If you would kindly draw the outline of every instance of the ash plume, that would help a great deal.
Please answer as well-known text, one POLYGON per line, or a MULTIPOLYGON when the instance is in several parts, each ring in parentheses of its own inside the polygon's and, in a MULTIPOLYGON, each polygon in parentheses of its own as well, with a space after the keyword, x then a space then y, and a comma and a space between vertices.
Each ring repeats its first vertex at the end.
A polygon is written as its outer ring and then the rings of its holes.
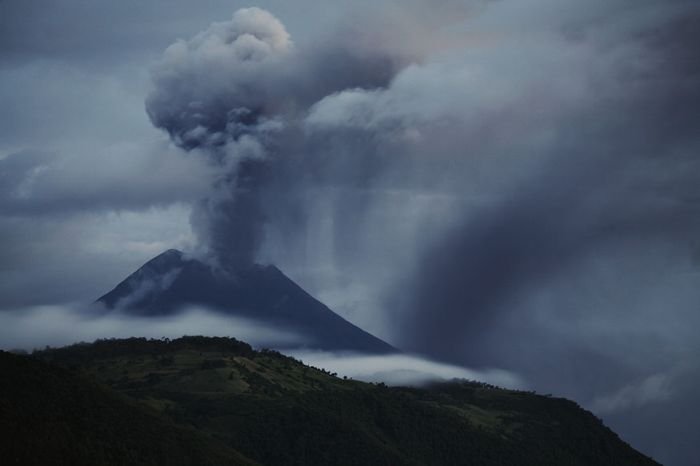
MULTIPOLYGON (((508 0, 472 3, 463 13, 416 6, 378 11, 376 18, 391 13, 397 19, 385 35, 377 22, 365 22, 357 34, 339 30, 310 44, 295 44, 278 20, 262 10, 248 8, 188 40, 172 44, 154 70, 154 89, 146 103, 151 120, 185 150, 206 157, 219 171, 210 193, 192 213, 192 227, 214 263, 232 269, 268 257, 346 318, 401 348, 444 361, 476 367, 496 367, 515 372, 535 388, 599 406, 612 399, 616 407, 675 402, 660 396, 622 400, 657 374, 671 384, 693 379, 665 375, 679 359, 692 358, 693 337, 673 322, 696 322, 699 217, 698 109, 700 105, 700 67, 688 44, 697 42, 699 9, 690 2, 594 1, 583 6, 573 1, 508 0)), ((637 442, 637 425, 619 416, 621 429, 637 442)), ((648 451, 670 452, 665 446, 653 444, 648 451)))
POLYGON ((210 195, 195 207, 192 217, 193 229, 213 263, 224 268, 244 267, 254 262, 263 237, 266 218, 261 197, 267 183, 282 158, 293 158, 300 144, 294 142, 301 138, 299 120, 313 103, 325 96, 349 88, 375 88, 386 85, 400 67, 403 59, 376 48, 330 41, 322 45, 300 50, 296 48, 283 24, 268 12, 259 8, 237 10, 230 21, 215 23, 189 40, 179 40, 166 49, 162 58, 152 71, 153 89, 146 101, 147 112, 154 126, 167 131, 174 143, 187 151, 203 154, 220 169, 210 195))

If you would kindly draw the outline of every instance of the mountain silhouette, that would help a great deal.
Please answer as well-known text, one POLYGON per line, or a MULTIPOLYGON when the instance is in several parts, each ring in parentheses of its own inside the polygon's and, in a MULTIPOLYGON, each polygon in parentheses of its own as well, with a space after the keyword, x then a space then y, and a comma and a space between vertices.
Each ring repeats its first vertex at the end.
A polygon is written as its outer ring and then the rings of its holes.
POLYGON ((201 261, 187 257, 180 251, 171 249, 150 260, 109 292, 96 300, 109 309, 118 309, 126 313, 147 316, 171 315, 190 306, 201 306, 220 313, 256 320, 283 330, 300 334, 305 342, 304 347, 323 350, 343 350, 370 353, 387 353, 398 351, 387 343, 359 328, 341 317, 301 288, 275 266, 254 264, 234 272, 216 269, 201 261))

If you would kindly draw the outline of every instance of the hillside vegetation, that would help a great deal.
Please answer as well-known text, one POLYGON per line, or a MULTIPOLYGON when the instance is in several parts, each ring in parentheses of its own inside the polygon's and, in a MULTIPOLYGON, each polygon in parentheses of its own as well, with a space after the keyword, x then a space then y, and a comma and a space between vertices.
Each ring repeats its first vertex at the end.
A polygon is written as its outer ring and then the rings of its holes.
POLYGON ((247 458, 262 465, 598 465, 651 465, 658 464, 632 449, 594 416, 570 401, 463 381, 439 384, 424 389, 391 387, 344 379, 273 351, 254 351, 249 345, 229 338, 186 337, 175 340, 107 340, 36 352, 32 358, 2 355, 2 370, 24 380, 18 385, 3 379, 1 407, 14 415, 14 422, 28 426, 13 437, 18 444, 36 442, 31 433, 36 424, 47 436, 55 426, 38 415, 45 409, 63 422, 56 436, 69 445, 80 444, 81 433, 88 431, 95 441, 87 447, 101 451, 112 447, 112 441, 124 435, 133 443, 116 443, 121 449, 97 464, 149 464, 150 458, 164 458, 156 464, 246 464, 247 458), (40 400, 46 390, 31 385, 61 389, 45 399, 26 418, 21 410, 35 397, 40 400), (123 455, 133 449, 145 459, 138 463, 123 455), (152 451, 141 450, 152 443, 152 451), (163 428, 164 436, 153 434, 163 428), (130 427, 140 431, 128 433, 130 427))
POLYGON ((189 465, 255 465, 253 461, 247 459, 229 447, 186 425, 177 425, 155 411, 84 376, 31 358, 0 352, 0 464, 7 465, 79 466, 122 465, 184 466, 189 465))

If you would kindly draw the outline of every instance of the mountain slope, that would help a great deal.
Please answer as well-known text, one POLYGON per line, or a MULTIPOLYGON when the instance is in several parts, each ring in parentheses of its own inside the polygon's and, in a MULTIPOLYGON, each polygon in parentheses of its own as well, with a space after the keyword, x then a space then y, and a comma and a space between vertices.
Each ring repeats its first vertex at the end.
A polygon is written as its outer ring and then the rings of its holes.
POLYGON ((84 377, 34 359, 0 352, 0 447, 3 465, 91 465, 172 465, 251 465, 255 464, 229 447, 192 428, 176 425, 149 408, 84 377))
POLYGON ((185 258, 179 250, 168 250, 147 263, 98 300, 109 309, 121 309, 131 313, 146 315, 161 315, 173 313, 188 306, 203 306, 228 314, 258 320, 302 335, 308 347, 326 350, 347 350, 374 353, 384 353, 396 351, 393 347, 352 324, 336 314, 297 285, 274 266, 254 265, 234 273, 214 270, 208 265, 196 260, 185 258))
POLYGON ((446 465, 595 466, 654 465, 658 464, 634 450, 603 425, 600 420, 571 401, 500 389, 475 382, 456 382, 436 385, 425 389, 390 387, 340 379, 325 371, 306 366, 293 359, 271 351, 256 352, 246 344, 227 338, 188 337, 170 341, 138 339, 109 340, 35 353, 35 357, 75 369, 156 410, 167 420, 192 427, 264 465, 446 465))

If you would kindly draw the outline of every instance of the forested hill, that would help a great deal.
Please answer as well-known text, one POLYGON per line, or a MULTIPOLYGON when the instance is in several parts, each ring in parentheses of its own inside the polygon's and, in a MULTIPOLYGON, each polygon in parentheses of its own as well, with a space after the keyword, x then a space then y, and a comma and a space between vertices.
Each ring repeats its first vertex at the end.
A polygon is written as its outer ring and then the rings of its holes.
POLYGON ((80 466, 121 465, 177 466, 254 465, 253 461, 247 459, 228 446, 189 426, 178 425, 156 411, 111 389, 84 375, 45 363, 37 359, 0 352, 0 463, 4 465, 80 466))
POLYGON ((422 389, 390 387, 343 379, 273 351, 254 351, 249 345, 229 338, 186 337, 175 340, 106 340, 37 352, 32 356, 0 355, 0 425, 4 431, 2 451, 11 451, 16 465, 29 458, 41 459, 38 464, 246 464, 277 465, 597 465, 653 465, 657 463, 632 449, 593 415, 567 400, 501 389, 474 382, 451 382, 422 389))

